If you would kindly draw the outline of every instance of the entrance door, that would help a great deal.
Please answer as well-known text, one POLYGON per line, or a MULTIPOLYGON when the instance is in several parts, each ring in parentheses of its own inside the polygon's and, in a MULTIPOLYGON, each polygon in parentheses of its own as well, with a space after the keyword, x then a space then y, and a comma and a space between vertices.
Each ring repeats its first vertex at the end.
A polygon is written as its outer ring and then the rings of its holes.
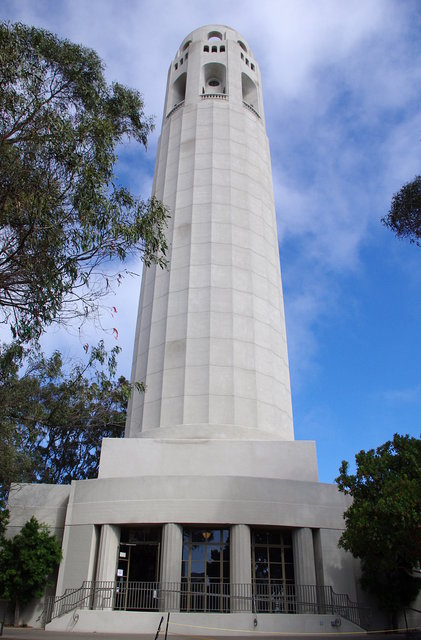
POLYGON ((158 608, 158 593, 160 542, 161 533, 160 529, 133 529, 122 531, 119 553, 119 557, 117 573, 117 584, 115 604, 115 609, 132 610, 154 610, 158 608))

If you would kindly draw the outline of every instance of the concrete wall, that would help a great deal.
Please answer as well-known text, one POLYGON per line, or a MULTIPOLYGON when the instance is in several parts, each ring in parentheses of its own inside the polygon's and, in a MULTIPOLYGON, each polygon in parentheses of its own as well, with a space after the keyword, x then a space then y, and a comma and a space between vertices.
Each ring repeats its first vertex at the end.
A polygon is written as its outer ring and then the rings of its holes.
MULTIPOLYGON (((8 504, 10 519, 7 531, 7 537, 13 537, 20 531, 22 527, 33 515, 38 521, 47 525, 51 532, 55 534, 60 542, 62 542, 66 512, 70 493, 70 486, 66 485, 16 484, 11 487, 9 495, 8 504)), ((47 597, 55 595, 55 585, 47 588, 42 598, 29 604, 20 610, 20 624, 39 627, 43 624, 42 615, 47 597)), ((7 604, 3 602, 0 611, 7 607, 6 623, 13 623, 13 613, 7 604)), ((51 578, 55 584, 56 575, 51 578)))
MULTIPOLYGON (((102 441, 99 479, 141 476, 176 476, 185 475, 187 468, 189 476, 244 476, 262 478, 274 478, 316 482, 318 477, 315 443, 310 441, 236 440, 206 438, 202 432, 201 437, 165 440, 148 438, 115 439, 107 438, 102 441)), ((240 436, 244 438, 244 429, 240 436)))
MULTIPOLYGON (((299 614, 263 614, 256 616, 250 613, 227 614, 171 613, 169 621, 169 634, 195 636, 211 636, 244 635, 252 633, 287 633, 308 634, 313 633, 326 635, 341 632, 350 633, 361 632, 361 628, 338 616, 299 614), (336 619, 340 621, 340 627, 331 626, 336 619)), ((150 612, 132 612, 79 610, 76 615, 68 614, 51 622, 47 627, 48 632, 59 631, 68 631, 81 632, 154 634, 158 627, 161 617, 164 616, 161 632, 165 629, 167 618, 166 614, 150 612)))

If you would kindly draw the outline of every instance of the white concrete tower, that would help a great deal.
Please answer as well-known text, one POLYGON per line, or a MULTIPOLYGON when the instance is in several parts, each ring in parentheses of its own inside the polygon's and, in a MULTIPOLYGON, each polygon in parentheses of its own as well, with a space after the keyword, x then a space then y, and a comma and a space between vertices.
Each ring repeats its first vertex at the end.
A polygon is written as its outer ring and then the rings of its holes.
POLYGON ((246 41, 237 31, 221 25, 209 25, 194 31, 184 39, 169 70, 162 128, 155 169, 154 193, 168 208, 171 214, 168 231, 169 250, 169 270, 152 267, 144 271, 138 319, 132 376, 134 380, 146 382, 145 396, 135 393, 130 404, 126 430, 127 437, 167 437, 294 440, 287 349, 269 147, 265 127, 259 67, 246 41))

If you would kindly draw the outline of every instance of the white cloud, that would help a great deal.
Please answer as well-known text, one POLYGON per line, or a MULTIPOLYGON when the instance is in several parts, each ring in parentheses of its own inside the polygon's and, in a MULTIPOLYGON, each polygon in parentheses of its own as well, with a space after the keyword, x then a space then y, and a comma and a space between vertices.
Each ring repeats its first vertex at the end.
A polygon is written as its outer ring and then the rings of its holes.
POLYGON ((239 30, 249 43, 262 70, 267 127, 271 143, 276 201, 283 255, 288 255, 288 266, 284 265, 288 302, 290 351, 300 354, 300 367, 311 367, 317 357, 316 326, 335 311, 341 291, 336 277, 362 268, 360 252, 379 225, 379 219, 385 212, 391 193, 403 181, 412 177, 420 161, 418 98, 421 72, 417 60, 419 46, 415 37, 418 13, 413 4, 392 0, 350 0, 345 3, 329 0, 243 1, 240 12, 238 1, 210 0, 206 3, 186 0, 182 5, 174 0, 107 0, 46 0, 35 3, 31 0, 4 1, 0 10, 5 17, 42 26, 97 50, 107 65, 107 76, 138 88, 144 95, 147 113, 156 114, 157 132, 152 136, 150 152, 133 167, 130 150, 121 152, 121 169, 137 192, 147 197, 151 186, 152 161, 159 129, 168 67, 181 41, 187 33, 201 25, 213 22, 227 24, 239 30))

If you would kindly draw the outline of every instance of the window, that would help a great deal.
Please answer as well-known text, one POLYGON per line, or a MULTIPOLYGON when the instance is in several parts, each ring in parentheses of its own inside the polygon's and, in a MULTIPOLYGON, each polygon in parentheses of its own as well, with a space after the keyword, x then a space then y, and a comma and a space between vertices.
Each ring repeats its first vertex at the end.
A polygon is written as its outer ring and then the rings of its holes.
POLYGON ((217 39, 222 40, 222 35, 221 33, 216 31, 213 31, 208 33, 208 40, 217 39))
POLYGON ((199 528, 185 528, 183 532, 182 577, 182 594, 181 611, 227 611, 229 606, 229 598, 223 596, 229 595, 230 568, 229 553, 229 529, 199 528))
POLYGON ((244 55, 241 51, 241 59, 244 60, 244 55))
MULTIPOLYGON (((191 40, 187 41, 184 45, 182 50, 184 51, 188 48, 191 43, 191 40)), ((187 55, 186 56, 187 58, 187 55)))
MULTIPOLYGON (((251 65, 250 64, 252 70, 254 71, 255 70, 255 66, 252 62, 251 65)), ((187 59, 187 55, 186 53, 186 57, 187 59)))
POLYGON ((183 63, 183 58, 181 58, 180 61, 180 65, 184 64, 183 63))
POLYGON ((279 529, 251 529, 252 539, 252 570, 253 592, 256 602, 257 611, 264 612, 289 612, 290 606, 294 599, 294 573, 291 531, 279 529))
POLYGON ((247 49, 244 43, 240 41, 238 41, 239 46, 243 49, 243 51, 247 53, 247 49))
POLYGON ((175 63, 175 70, 179 69, 178 68, 178 63, 175 63))
POLYGON ((215 52, 216 54, 217 50, 217 46, 212 46, 212 50, 213 54, 215 52))
POLYGON ((225 45, 221 45, 219 49, 220 52, 225 52, 225 45))
POLYGON ((209 52, 209 47, 210 46, 206 45, 204 47, 204 52, 209 52))
MULTIPOLYGON (((188 58, 188 52, 186 52, 185 57, 186 61, 188 58)), ((255 68, 253 66, 252 64, 252 68, 255 68)))
POLYGON ((245 61, 247 66, 249 66, 249 59, 248 61, 247 57, 245 61))

